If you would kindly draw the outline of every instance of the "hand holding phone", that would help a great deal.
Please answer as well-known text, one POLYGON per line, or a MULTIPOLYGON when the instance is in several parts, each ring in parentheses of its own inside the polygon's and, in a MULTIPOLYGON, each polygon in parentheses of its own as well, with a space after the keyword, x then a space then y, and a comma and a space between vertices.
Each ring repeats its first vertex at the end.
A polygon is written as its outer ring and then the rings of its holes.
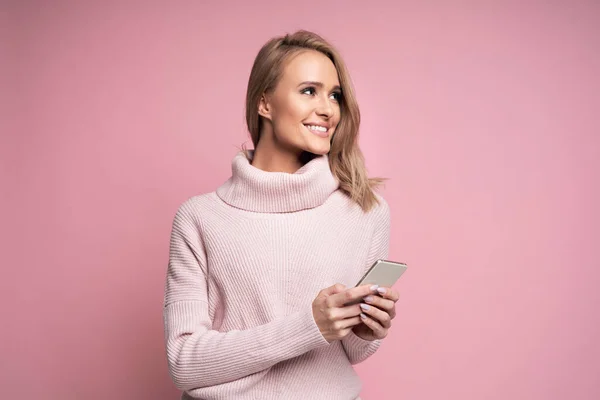
MULTIPOLYGON (((352 328, 353 332, 358 336, 364 340, 374 340, 386 337, 391 326, 391 321, 396 315, 395 304, 398 299, 398 293, 392 289, 377 296, 366 296, 360 306, 363 311, 360 316, 363 323, 352 328)), ((363 286, 366 288, 370 285, 379 285, 379 290, 383 287, 391 288, 400 277, 407 270, 407 264, 385 260, 377 260, 359 281, 356 286, 363 286)))
MULTIPOLYGON (((407 265, 404 263, 389 261, 380 259, 375 262, 357 283, 355 287, 366 285, 376 285, 380 287, 391 287, 407 269, 407 265)), ((360 303, 362 300, 355 300, 347 303, 346 305, 352 305, 360 303)))

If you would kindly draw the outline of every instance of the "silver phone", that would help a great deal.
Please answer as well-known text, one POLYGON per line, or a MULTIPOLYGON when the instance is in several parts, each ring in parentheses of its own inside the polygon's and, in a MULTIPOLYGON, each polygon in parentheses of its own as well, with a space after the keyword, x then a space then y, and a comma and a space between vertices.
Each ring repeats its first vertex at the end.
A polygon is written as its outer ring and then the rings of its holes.
POLYGON ((380 259, 375 262, 358 282, 356 286, 367 284, 374 284, 383 287, 391 287, 401 276, 407 269, 407 264, 403 263, 380 259))

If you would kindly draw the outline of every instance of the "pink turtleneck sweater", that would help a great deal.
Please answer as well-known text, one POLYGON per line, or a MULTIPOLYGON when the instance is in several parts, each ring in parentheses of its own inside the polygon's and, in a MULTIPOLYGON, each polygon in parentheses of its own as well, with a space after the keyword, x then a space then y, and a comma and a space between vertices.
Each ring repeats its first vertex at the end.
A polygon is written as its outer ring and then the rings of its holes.
POLYGON ((252 166, 240 151, 232 162, 232 177, 214 192, 193 197, 180 206, 173 223, 164 307, 164 321, 168 364, 173 381, 183 393, 182 399, 273 399, 350 400, 358 398, 362 385, 352 366, 372 355, 380 345, 380 341, 368 342, 351 333, 342 340, 329 343, 322 336, 312 316, 312 302, 320 290, 337 283, 352 287, 376 259, 387 257, 390 225, 389 207, 379 195, 380 205, 367 213, 340 191, 329 167, 327 156, 316 157, 294 173, 266 172, 252 166))

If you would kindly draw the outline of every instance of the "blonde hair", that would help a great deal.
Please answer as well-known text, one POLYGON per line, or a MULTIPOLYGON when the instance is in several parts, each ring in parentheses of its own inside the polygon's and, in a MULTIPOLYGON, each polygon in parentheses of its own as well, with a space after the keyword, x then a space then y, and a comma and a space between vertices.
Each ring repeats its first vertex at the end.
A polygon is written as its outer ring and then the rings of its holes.
MULTIPOLYGON (((369 211, 378 201, 373 190, 383 182, 384 178, 368 178, 362 152, 358 144, 358 136, 360 121, 360 113, 349 74, 344 62, 337 50, 320 36, 312 32, 301 30, 291 34, 274 38, 267 42, 259 51, 254 62, 249 79, 246 98, 246 122, 255 149, 259 141, 262 124, 262 120, 258 113, 258 107, 262 95, 274 90, 282 75, 285 62, 292 56, 302 51, 311 50, 319 51, 332 61, 337 70, 341 88, 342 96, 340 104, 341 112, 340 120, 333 135, 329 155, 329 162, 332 173, 339 182, 341 190, 345 193, 365 211, 369 211)), ((250 154, 245 149, 247 157, 250 154)))

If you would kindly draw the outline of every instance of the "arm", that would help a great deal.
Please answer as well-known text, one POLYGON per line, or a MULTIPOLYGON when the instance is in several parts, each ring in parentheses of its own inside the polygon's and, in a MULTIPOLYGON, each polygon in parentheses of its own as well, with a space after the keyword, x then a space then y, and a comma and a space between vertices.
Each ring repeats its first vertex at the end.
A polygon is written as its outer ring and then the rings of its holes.
MULTIPOLYGON (((390 213, 389 206, 383 198, 378 196, 380 203, 372 212, 374 212, 374 228, 371 245, 365 268, 365 272, 377 259, 387 259, 389 251, 390 229, 390 213)), ((362 362, 375 353, 381 344, 382 340, 368 341, 359 337, 351 331, 347 336, 342 339, 342 345, 352 365, 362 362)))
POLYGON ((328 345, 315 322, 310 308, 250 329, 222 332, 212 330, 212 322, 209 316, 208 306, 206 272, 206 258, 201 238, 199 222, 195 220, 194 213, 184 204, 178 211, 174 221, 171 236, 169 262, 165 294, 164 319, 166 346, 169 370, 175 385, 181 390, 187 391, 193 389, 217 385, 240 379, 266 369, 280 362, 300 355, 319 347, 328 345))

